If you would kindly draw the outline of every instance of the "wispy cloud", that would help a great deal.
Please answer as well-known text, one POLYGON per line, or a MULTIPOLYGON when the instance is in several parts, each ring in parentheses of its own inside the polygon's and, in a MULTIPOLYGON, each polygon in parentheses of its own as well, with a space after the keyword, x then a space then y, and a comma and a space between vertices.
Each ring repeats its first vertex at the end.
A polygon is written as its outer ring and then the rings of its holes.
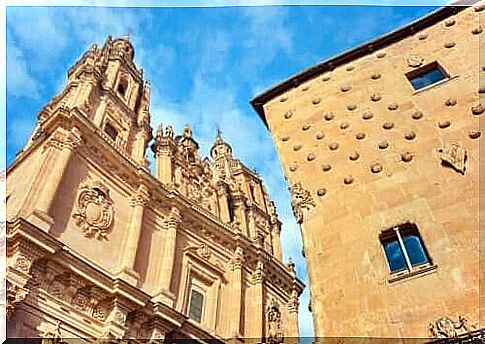
POLYGON ((10 41, 9 43, 7 55, 7 92, 11 95, 17 98, 38 99, 40 95, 40 91, 38 81, 32 76, 24 54, 17 46, 14 41, 10 41))

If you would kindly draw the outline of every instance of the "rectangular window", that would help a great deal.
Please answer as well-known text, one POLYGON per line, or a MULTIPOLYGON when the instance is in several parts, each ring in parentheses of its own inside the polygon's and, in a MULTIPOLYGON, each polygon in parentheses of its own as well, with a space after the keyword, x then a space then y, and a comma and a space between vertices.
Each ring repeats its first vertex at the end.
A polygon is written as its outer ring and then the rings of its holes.
POLYGON ((104 129, 105 133, 114 141, 116 141, 117 135, 118 137, 118 133, 117 131, 110 123, 106 123, 104 129))
POLYGON ((188 317, 199 323, 201 323, 202 319, 203 305, 204 301, 204 295, 200 292, 196 290, 192 289, 191 292, 189 303, 189 312, 188 317))
POLYGON ((434 84, 449 77, 442 67, 436 62, 434 62, 414 70, 406 74, 406 76, 412 85, 415 90, 418 90, 434 84))
POLYGON ((421 267, 433 265, 420 236, 416 225, 407 223, 382 232, 380 238, 391 274, 410 273, 421 270, 421 267))

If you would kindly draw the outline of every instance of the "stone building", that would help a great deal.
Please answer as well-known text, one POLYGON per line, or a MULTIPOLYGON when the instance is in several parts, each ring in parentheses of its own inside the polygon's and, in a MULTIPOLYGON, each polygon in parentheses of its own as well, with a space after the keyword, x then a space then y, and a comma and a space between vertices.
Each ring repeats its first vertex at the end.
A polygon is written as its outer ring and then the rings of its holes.
POLYGON ((483 102, 484 84, 479 84, 479 78, 485 70, 481 38, 483 25, 479 19, 485 5, 466 6, 462 3, 441 8, 406 26, 303 71, 254 98, 251 103, 271 132, 291 189, 293 210, 300 225, 308 268, 314 326, 317 336, 430 337, 454 337, 483 328, 479 317, 479 196, 485 194, 479 187, 481 120, 485 110, 483 102))
POLYGON ((181 135, 176 135, 172 127, 160 125, 153 138, 150 123, 150 84, 143 81, 143 73, 133 62, 134 50, 128 39, 108 39, 102 48, 93 45, 69 71, 66 86, 39 112, 37 125, 31 138, 7 171, 7 309, 9 337, 83 338, 88 343, 98 338, 146 340, 188 338, 200 341, 251 338, 278 343, 286 337, 298 337, 297 306, 304 285, 296 278, 294 264, 282 264, 280 237, 281 223, 260 177, 233 156, 232 149, 218 134, 208 158, 201 158, 190 128, 186 125, 181 135), (146 151, 151 141, 155 162, 154 175, 150 175, 146 151))

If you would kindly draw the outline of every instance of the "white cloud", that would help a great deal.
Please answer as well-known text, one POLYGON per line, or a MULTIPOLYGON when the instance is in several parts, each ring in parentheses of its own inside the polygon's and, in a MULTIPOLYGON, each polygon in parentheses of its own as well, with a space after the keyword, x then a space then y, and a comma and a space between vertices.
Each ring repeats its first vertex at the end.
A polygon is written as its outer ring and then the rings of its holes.
POLYGON ((24 54, 16 45, 13 41, 10 41, 7 53, 7 93, 18 98, 25 97, 23 98, 38 99, 40 95, 40 91, 37 80, 32 76, 27 63, 26 62, 24 54))

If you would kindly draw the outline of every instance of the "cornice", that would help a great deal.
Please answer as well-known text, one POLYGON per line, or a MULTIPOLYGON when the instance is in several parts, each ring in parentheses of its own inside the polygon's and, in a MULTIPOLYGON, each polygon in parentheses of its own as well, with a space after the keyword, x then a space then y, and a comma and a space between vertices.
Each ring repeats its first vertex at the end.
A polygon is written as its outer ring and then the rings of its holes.
POLYGON ((198 327, 188 322, 188 317, 161 303, 155 303, 151 301, 151 296, 139 289, 122 280, 113 277, 113 275, 92 264, 89 259, 84 258, 69 249, 61 242, 49 234, 34 226, 23 218, 18 218, 13 221, 7 223, 12 227, 8 240, 15 240, 15 238, 25 238, 31 243, 44 249, 48 247, 48 252, 54 254, 47 257, 66 270, 71 271, 86 280, 102 289, 113 296, 117 295, 125 301, 129 301, 137 305, 154 316, 159 317, 164 321, 179 329, 190 328, 189 333, 195 333, 202 338, 206 338, 209 340, 219 339, 220 338, 198 327))

